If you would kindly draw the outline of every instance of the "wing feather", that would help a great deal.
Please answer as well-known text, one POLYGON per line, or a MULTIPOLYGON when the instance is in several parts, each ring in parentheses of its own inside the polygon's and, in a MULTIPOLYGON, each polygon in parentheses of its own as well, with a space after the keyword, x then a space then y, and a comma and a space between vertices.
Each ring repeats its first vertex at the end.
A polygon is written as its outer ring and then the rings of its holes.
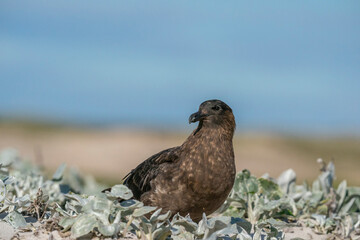
POLYGON ((141 195, 146 192, 150 190, 151 188, 150 182, 158 175, 161 165, 165 163, 174 162, 179 158, 179 153, 180 147, 174 147, 162 151, 150 157, 143 162, 134 169, 128 174, 124 178, 123 184, 129 187, 133 192, 135 198, 140 200, 141 195))

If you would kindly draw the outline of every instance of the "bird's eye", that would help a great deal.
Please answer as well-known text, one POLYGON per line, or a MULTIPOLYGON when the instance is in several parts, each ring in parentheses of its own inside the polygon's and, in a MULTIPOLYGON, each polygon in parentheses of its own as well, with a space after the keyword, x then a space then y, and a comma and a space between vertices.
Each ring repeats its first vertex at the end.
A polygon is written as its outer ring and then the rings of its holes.
POLYGON ((215 106, 211 108, 216 111, 217 111, 221 109, 220 106, 216 105, 215 106))

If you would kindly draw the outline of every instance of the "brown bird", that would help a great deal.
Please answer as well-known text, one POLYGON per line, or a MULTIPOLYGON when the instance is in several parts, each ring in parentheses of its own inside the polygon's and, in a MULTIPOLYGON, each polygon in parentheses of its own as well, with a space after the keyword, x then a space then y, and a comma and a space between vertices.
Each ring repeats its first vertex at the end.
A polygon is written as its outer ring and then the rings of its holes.
POLYGON ((203 212, 207 214, 211 214, 221 206, 226 199, 233 185, 235 176, 235 165, 232 139, 234 134, 235 126, 235 120, 231 108, 226 104, 219 100, 208 100, 201 104, 198 111, 190 116, 189 123, 199 122, 198 126, 191 134, 181 146, 171 148, 160 152, 152 156, 143 162, 130 172, 124 179, 124 184, 130 188, 133 192, 135 199, 142 201, 145 205, 161 207, 163 212, 170 210, 173 215, 179 212, 183 216, 189 214, 194 221, 199 221, 202 217, 203 212))

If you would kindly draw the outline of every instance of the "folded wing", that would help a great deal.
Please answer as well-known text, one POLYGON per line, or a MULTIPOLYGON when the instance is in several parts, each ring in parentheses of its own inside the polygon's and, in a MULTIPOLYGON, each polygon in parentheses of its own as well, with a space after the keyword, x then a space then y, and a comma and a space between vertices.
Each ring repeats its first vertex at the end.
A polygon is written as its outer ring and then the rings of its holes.
POLYGON ((128 174, 124 178, 123 184, 129 187, 132 191, 134 195, 135 199, 139 200, 142 194, 151 190, 151 184, 150 186, 151 181, 158 175, 162 165, 168 163, 177 161, 179 157, 180 147, 174 147, 162 151, 150 157, 139 165, 128 174))

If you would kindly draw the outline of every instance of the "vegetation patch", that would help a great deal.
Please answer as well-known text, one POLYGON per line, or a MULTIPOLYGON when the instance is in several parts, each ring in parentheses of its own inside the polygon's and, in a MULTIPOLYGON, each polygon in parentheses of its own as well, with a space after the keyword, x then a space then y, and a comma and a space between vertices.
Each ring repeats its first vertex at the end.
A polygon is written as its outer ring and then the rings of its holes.
POLYGON ((20 158, 16 150, 12 149, 6 149, 0 153, 0 211, 1 221, 5 221, 19 232, 34 231, 34 221, 42 229, 49 232, 58 231, 59 236, 74 238, 84 237, 89 238, 109 238, 172 239, 284 239, 286 235, 285 229, 292 226, 300 226, 309 227, 318 234, 329 234, 340 239, 352 238, 360 233, 360 187, 349 187, 344 179, 335 190, 333 183, 335 176, 335 168, 333 163, 326 164, 320 159, 321 172, 317 179, 310 185, 306 183, 296 186, 296 173, 290 169, 282 173, 279 178, 275 179, 268 176, 256 178, 247 169, 237 174, 233 189, 223 206, 215 213, 210 216, 206 216, 198 223, 192 221, 190 217, 177 215, 170 219, 170 213, 161 213, 161 209, 144 205, 139 201, 132 199, 132 192, 125 186, 120 184, 113 186, 111 192, 101 193, 104 186, 99 185, 90 176, 82 176, 74 169, 61 165, 53 175, 51 179, 47 179, 39 167, 32 165, 20 158))

